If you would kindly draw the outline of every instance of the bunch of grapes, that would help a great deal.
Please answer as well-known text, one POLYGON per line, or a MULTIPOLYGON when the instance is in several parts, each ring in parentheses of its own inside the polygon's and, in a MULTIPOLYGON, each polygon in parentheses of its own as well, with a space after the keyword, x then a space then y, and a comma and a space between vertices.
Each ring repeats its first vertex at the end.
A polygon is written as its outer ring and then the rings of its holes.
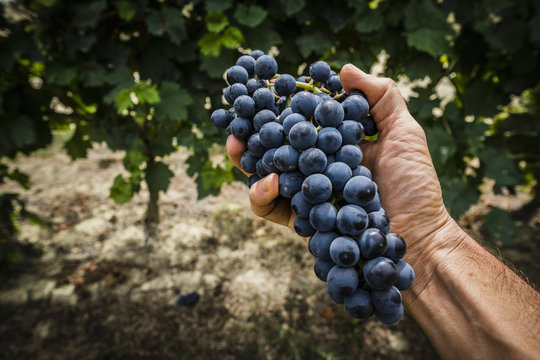
POLYGON ((361 165, 363 154, 358 144, 367 136, 372 137, 378 132, 374 121, 369 115, 369 106, 365 96, 361 91, 344 92, 339 77, 324 60, 309 65, 309 76, 294 77, 288 74, 277 74, 278 66, 274 58, 256 49, 249 55, 244 55, 225 73, 228 85, 224 93, 225 99, 233 108, 215 110, 211 116, 213 124, 247 143, 247 151, 241 156, 241 168, 250 175, 248 182, 249 187, 270 173, 279 173, 279 195, 290 199, 292 210, 295 214, 294 227, 299 236, 309 237, 309 250, 316 258, 314 269, 316 276, 328 284, 328 293, 332 300, 345 306, 346 311, 354 318, 367 319, 374 313, 379 320, 388 324, 396 323, 403 315, 401 290, 409 288, 414 280, 414 272, 410 265, 401 260, 406 252, 405 241, 397 234, 389 233, 390 222, 380 202, 377 184, 373 181, 370 170, 361 165))

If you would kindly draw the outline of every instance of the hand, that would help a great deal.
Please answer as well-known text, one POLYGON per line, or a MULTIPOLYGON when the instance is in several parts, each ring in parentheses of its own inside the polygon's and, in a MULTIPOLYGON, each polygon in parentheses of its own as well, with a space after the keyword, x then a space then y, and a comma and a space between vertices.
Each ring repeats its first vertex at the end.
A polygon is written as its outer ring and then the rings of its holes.
MULTIPOLYGON (((292 229, 295 216, 290 207, 290 200, 279 196, 279 176, 276 174, 271 174, 254 184, 251 188, 249 193, 251 208, 254 214, 268 220, 288 227, 292 229)), ((228 155, 234 165, 241 169, 240 164, 241 155, 247 150, 246 143, 230 135, 227 140, 226 145, 228 155)))

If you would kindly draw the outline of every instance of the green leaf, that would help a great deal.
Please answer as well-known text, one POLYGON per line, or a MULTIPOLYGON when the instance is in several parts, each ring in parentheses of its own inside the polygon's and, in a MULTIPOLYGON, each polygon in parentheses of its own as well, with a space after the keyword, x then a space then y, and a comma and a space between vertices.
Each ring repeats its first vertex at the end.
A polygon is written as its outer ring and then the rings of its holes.
POLYGON ((223 45, 226 47, 231 48, 235 48, 241 43, 245 40, 240 29, 231 26, 227 29, 223 35, 222 40, 223 45))
POLYGON ((187 31, 185 27, 185 23, 184 18, 180 9, 175 8, 171 7, 163 7, 161 12, 168 32, 171 39, 172 43, 179 45, 185 39, 187 35, 187 31))
POLYGON ((161 102, 155 106, 156 117, 162 121, 165 120, 169 120, 169 122, 163 122, 166 124, 177 122, 183 120, 187 120, 188 114, 187 109, 193 102, 192 98, 186 90, 181 88, 178 84, 170 82, 163 82, 160 88, 161 102))
POLYGON ((447 32, 433 29, 419 29, 414 31, 409 32, 406 34, 407 40, 408 45, 417 49, 428 53, 433 56, 439 56, 449 52, 450 48, 446 38, 447 32))
POLYGON ((151 34, 156 36, 160 36, 164 33, 165 29, 161 15, 158 11, 154 10, 146 17, 146 23, 148 30, 151 34))
POLYGON ((265 18, 267 14, 266 10, 260 6, 254 5, 248 6, 241 4, 239 4, 236 9, 234 16, 240 24, 250 27, 255 27, 261 23, 265 18))
POLYGON ((127 21, 130 21, 136 15, 136 11, 132 4, 130 2, 126 1, 116 1, 115 5, 117 9, 119 17, 127 21))
POLYGON ((202 53, 207 56, 211 56, 215 57, 219 56, 221 48, 222 42, 222 38, 219 34, 213 33, 207 33, 199 40, 198 44, 202 53))
POLYGON ((87 156, 87 152, 92 146, 92 142, 91 142, 82 125, 77 125, 76 129, 71 138, 63 145, 66 151, 73 161, 78 158, 84 158, 87 156))
POLYGON ((312 54, 318 55, 322 55, 328 49, 332 46, 332 42, 326 33, 319 31, 314 31, 300 36, 295 40, 303 57, 307 57, 312 54))
POLYGON ((281 4, 281 9, 283 9, 285 13, 286 16, 290 16, 296 13, 302 9, 305 5, 305 0, 297 0, 293 1, 287 0, 279 0, 281 4))
POLYGON ((135 95, 138 99, 141 104, 145 104, 146 103, 151 104, 155 104, 160 102, 160 95, 157 89, 157 84, 151 84, 140 82, 134 86, 133 91, 135 95))
POLYGON ((450 135, 440 127, 435 128, 426 128, 426 134, 428 142, 429 150, 434 163, 437 167, 442 166, 447 162, 447 160, 453 156, 456 150, 455 142, 452 136, 450 135))
POLYGON ((512 186, 520 184, 522 179, 522 175, 518 168, 515 160, 509 158, 505 152, 500 149, 496 149, 492 147, 487 147, 478 155, 485 168, 484 176, 491 179, 495 180, 496 184, 496 188, 500 189, 503 186, 512 186))
POLYGON ((233 4, 233 0, 205 0, 204 2, 207 12, 224 11, 231 7, 233 4))
POLYGON ((257 28, 252 31, 245 32, 246 43, 253 48, 259 49, 266 52, 273 46, 278 45, 282 43, 282 39, 278 33, 272 27, 271 23, 265 21, 257 28))
POLYGON ((230 66, 233 61, 233 56, 231 51, 227 49, 223 49, 218 57, 208 56, 201 56, 200 63, 200 70, 205 72, 212 78, 219 79, 230 66))
POLYGON ((125 110, 132 108, 133 108, 134 104, 131 99, 131 97, 132 89, 123 89, 118 93, 114 99, 117 108, 117 112, 120 114, 125 110))
POLYGON ((495 239, 504 243, 504 244, 511 245, 515 243, 515 239, 519 234, 519 229, 515 222, 511 219, 511 214, 507 211, 495 207, 484 217, 484 227, 491 236, 495 239))
POLYGON ((166 192, 168 188, 171 179, 175 174, 169 169, 167 165, 161 162, 156 162, 148 165, 148 166, 145 170, 145 177, 148 187, 150 191, 161 191, 166 192))
POLYGON ((222 31, 229 23, 228 19, 227 18, 222 12, 218 11, 217 12, 213 12, 206 15, 205 20, 207 28, 210 32, 218 33, 222 31))
POLYGON ((465 181, 457 177, 451 177, 440 176, 440 181, 445 205, 453 217, 457 219, 467 211, 471 206, 477 202, 479 194, 479 192, 476 188, 472 187, 465 181))
POLYGON ((46 79, 51 83, 59 85, 66 85, 70 84, 75 77, 77 72, 76 68, 72 67, 67 67, 57 64, 52 64, 47 68, 47 72, 46 79))
POLYGON ((110 189, 110 197, 118 204, 123 204, 128 202, 132 198, 133 194, 132 184, 124 179, 121 175, 117 175, 114 180, 113 184, 110 189))
POLYGON ((379 10, 369 10, 371 11, 366 11, 361 15, 355 18, 355 30, 362 34, 374 32, 379 30, 384 26, 383 18, 379 10))
MULTIPOLYGON (((198 181, 200 179, 203 191, 218 191, 221 187, 223 183, 230 183, 235 180, 232 171, 232 167, 228 161, 225 164, 225 166, 218 165, 214 166, 211 161, 206 161, 203 166, 199 176, 198 181)), ((198 195, 203 197, 204 192, 203 193, 198 195)))
POLYGON ((467 114, 472 114, 476 116, 485 116, 487 117, 495 115, 498 111, 497 107, 504 102, 504 96, 500 90, 500 85, 494 83, 490 81, 474 80, 466 87, 462 97, 463 98, 464 108, 467 114))
POLYGON ((81 65, 80 70, 80 76, 79 74, 80 79, 86 86, 91 87, 97 87, 103 84, 106 73, 105 69, 97 63, 93 62, 89 62, 81 65))
POLYGON ((123 159, 123 164, 126 170, 131 173, 135 173, 139 172, 142 164, 147 161, 147 157, 145 154, 145 146, 141 139, 136 139, 133 143, 130 149, 126 153, 123 159))
POLYGON ((22 147, 30 145, 36 140, 36 134, 34 128, 33 122, 25 117, 19 117, 11 120, 9 124, 9 131, 10 137, 13 143, 18 147, 22 147))

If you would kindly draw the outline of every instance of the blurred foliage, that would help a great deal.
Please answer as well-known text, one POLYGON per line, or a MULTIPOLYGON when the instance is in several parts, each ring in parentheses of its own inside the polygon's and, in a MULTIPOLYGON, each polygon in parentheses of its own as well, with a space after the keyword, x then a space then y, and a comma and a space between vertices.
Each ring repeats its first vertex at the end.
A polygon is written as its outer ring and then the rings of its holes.
MULTIPOLYGON (((13 158, 19 153, 27 154, 50 143, 52 130, 69 128, 76 129, 64 148, 73 159, 85 157, 93 142, 105 142, 113 150, 126 151, 123 163, 131 175, 115 177, 109 194, 118 203, 128 202, 144 180, 152 192, 165 191, 173 174, 163 159, 180 146, 189 147, 188 173, 196 178, 200 197, 217 193, 222 183, 242 178, 239 172, 230 173, 231 165, 216 165, 209 161, 208 151, 212 143, 224 143, 224 134, 214 129, 209 119, 210 109, 222 106, 223 73, 245 49, 269 51, 274 45, 279 51, 277 58, 281 73, 298 74, 298 65, 324 59, 336 70, 349 61, 369 71, 382 52, 386 54, 385 75, 396 79, 403 75, 411 80, 424 79, 423 86, 415 88, 418 95, 409 101, 410 110, 426 131, 431 151, 441 182, 446 203, 455 217, 459 216, 478 200, 479 186, 485 177, 495 180, 495 191, 533 183, 539 178, 540 144, 537 140, 539 128, 540 64, 537 60, 540 46, 540 2, 529 0, 434 1, 430 0, 398 1, 298 1, 257 2, 225 0, 190 1, 112 0, 15 0, 0 2, 0 158, 13 158), (439 95, 438 87, 444 81, 454 94, 447 98, 439 95)), ((0 181, 8 177, 28 187, 28 177, 15 170, 0 169, 0 181)))

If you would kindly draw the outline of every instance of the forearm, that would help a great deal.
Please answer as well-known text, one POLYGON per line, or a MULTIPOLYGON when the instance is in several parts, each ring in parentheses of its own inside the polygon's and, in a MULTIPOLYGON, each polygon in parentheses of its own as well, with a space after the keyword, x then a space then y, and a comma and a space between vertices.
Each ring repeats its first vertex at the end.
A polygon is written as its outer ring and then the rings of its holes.
POLYGON ((523 359, 540 357, 540 328, 538 323, 540 310, 540 295, 513 272, 467 235, 454 221, 450 220, 444 228, 432 234, 430 239, 424 243, 444 245, 431 247, 424 258, 419 254, 413 257, 412 265, 417 270, 417 283, 409 290, 404 292, 404 303, 408 310, 424 330, 442 358, 450 359, 463 358, 495 359, 500 358, 510 358, 523 359))

